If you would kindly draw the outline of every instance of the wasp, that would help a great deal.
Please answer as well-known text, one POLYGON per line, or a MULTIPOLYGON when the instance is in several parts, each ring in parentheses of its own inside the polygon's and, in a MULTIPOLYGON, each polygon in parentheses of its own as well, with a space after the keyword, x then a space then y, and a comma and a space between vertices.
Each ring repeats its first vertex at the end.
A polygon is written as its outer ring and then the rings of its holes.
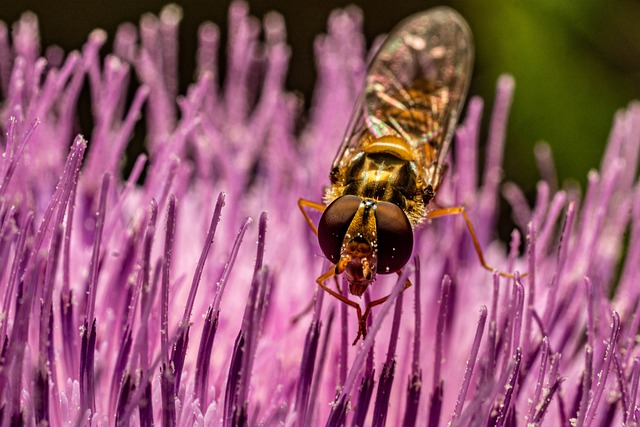
MULTIPOLYGON (((399 274, 412 255, 415 230, 430 219, 448 215, 463 215, 482 266, 494 271, 485 261, 472 225, 463 207, 430 208, 445 171, 445 161, 468 88, 472 72, 473 54, 472 36, 467 22, 451 8, 438 7, 411 16, 400 23, 385 40, 370 64, 366 75, 364 89, 355 105, 345 136, 333 162, 330 174, 330 184, 325 190, 323 204, 300 198, 298 205, 311 229, 317 234, 320 248, 334 266, 316 279, 317 284, 328 293, 357 311, 359 328, 354 344, 366 334, 366 320, 372 308, 385 302, 389 296, 368 302, 363 314, 359 304, 326 285, 327 279, 344 274, 348 282, 350 295, 360 297, 375 280, 377 274, 399 274), (313 209, 323 212, 317 228, 305 209, 313 209)), ((412 285, 408 280, 405 289, 412 285)))

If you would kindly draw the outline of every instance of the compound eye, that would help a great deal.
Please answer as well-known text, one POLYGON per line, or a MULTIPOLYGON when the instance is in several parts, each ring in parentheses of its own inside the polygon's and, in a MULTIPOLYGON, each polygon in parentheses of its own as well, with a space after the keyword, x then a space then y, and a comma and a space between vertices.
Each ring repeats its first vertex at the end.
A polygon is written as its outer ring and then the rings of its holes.
POLYGON ((378 202, 376 208, 376 224, 378 240, 378 259, 377 272, 380 274, 387 274, 394 273, 401 269, 409 260, 411 256, 413 248, 413 233, 411 224, 405 213, 397 205, 387 202, 378 202))
POLYGON ((332 263, 336 264, 340 258, 340 252, 344 237, 352 220, 356 213, 362 201, 359 197, 351 195, 346 195, 338 198, 334 201, 325 209, 318 225, 318 238, 321 249, 324 254, 332 263))

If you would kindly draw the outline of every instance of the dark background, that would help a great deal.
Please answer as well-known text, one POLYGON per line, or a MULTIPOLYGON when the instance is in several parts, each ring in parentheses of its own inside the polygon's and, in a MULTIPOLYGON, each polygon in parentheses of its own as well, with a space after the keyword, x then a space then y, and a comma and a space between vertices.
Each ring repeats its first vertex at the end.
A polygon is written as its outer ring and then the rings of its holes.
MULTIPOLYGON (((533 158, 533 144, 543 139, 552 145, 561 182, 571 176, 584 184, 587 171, 598 166, 615 111, 640 95, 640 7, 640 3, 632 0, 563 2, 553 0, 491 1, 461 0, 444 2, 460 11, 469 22, 475 36, 476 54, 475 70, 470 94, 484 97, 487 108, 492 105, 497 77, 502 73, 512 73, 516 80, 516 92, 509 126, 505 170, 505 177, 520 184, 531 197, 538 175, 533 158)), ((284 15, 293 52, 287 86, 302 93, 308 102, 311 95, 315 76, 312 46, 314 37, 325 30, 330 10, 356 3, 364 12, 364 28, 369 44, 377 34, 387 32, 404 17, 442 2, 362 0, 348 2, 334 0, 311 2, 288 0, 252 1, 248 2, 252 15, 262 18, 266 12, 274 10, 284 15)), ((137 22, 144 12, 158 13, 167 2, 154 0, 122 1, 67 0, 63 2, 41 1, 0 1, 0 19, 11 24, 26 10, 34 11, 39 16, 43 47, 56 44, 67 50, 80 49, 91 29, 102 27, 112 38, 118 25, 126 21, 137 22)), ((217 23, 225 35, 229 1, 184 0, 179 3, 183 10, 180 38, 181 78, 181 93, 193 79, 196 33, 199 25, 207 20, 217 23)))

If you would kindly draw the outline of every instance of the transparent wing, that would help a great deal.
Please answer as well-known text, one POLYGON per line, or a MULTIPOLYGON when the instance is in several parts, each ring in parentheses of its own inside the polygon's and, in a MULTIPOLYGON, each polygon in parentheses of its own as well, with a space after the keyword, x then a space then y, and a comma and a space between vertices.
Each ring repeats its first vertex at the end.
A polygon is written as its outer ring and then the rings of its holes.
POLYGON ((343 142, 333 164, 332 179, 336 178, 353 156, 361 151, 363 142, 369 137, 395 136, 405 139, 412 149, 414 158, 426 184, 432 185, 435 191, 439 185, 442 177, 444 161, 448 151, 459 114, 464 102, 472 71, 473 53, 472 35, 464 19, 455 11, 446 7, 438 7, 412 16, 403 21, 387 38, 374 58, 367 73, 364 91, 357 103, 343 142))

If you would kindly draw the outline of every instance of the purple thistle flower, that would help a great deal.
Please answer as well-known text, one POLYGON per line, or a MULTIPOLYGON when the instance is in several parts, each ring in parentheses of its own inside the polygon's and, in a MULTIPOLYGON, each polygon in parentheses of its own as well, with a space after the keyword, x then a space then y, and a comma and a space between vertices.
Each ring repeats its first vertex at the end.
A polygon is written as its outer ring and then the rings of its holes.
POLYGON ((415 258, 399 279, 380 278, 364 299, 391 297, 371 313, 366 339, 351 347, 358 326, 353 311, 316 288, 315 279, 326 267, 315 238, 295 206, 299 196, 318 199, 364 75, 366 60, 360 12, 353 8, 331 14, 328 33, 316 39, 318 81, 309 117, 300 130, 301 102, 283 88, 289 54, 283 20, 278 14, 268 14, 262 25, 248 14, 246 3, 232 4, 226 80, 218 82, 219 29, 208 22, 199 31, 198 77, 186 94, 178 95, 177 38, 181 12, 175 5, 141 19, 139 28, 125 23, 116 33, 111 54, 99 59, 107 34, 95 30, 81 51, 63 55, 59 49, 40 50, 37 17, 27 13, 10 30, 0 24, 0 141, 4 149, 0 170, 0 290, 2 300, 0 363, 0 423, 35 425, 345 425, 579 425, 638 425, 639 417, 640 348, 636 337, 640 322, 640 189, 637 178, 640 145, 640 104, 618 112, 599 172, 591 171, 584 199, 575 188, 558 189, 550 151, 543 145, 536 152, 542 178, 533 208, 516 185, 500 182, 505 133, 515 83, 509 76, 499 79, 483 171, 478 172, 481 99, 470 99, 466 116, 458 128, 448 174, 437 195, 440 206, 466 206, 487 259, 501 270, 527 272, 506 280, 481 268, 462 219, 453 217, 435 220, 416 233, 415 258), (500 190, 512 205, 517 226, 508 250, 494 239, 500 190), (138 119, 146 120, 146 154, 138 156, 128 177, 123 177, 121 161, 138 119), (93 127, 85 137, 74 135, 79 93, 86 81, 92 101, 93 127), (290 322, 315 295, 312 312, 290 322), (127 91, 134 75, 140 83, 130 101, 127 91), (415 285, 401 293, 407 278, 415 285))

